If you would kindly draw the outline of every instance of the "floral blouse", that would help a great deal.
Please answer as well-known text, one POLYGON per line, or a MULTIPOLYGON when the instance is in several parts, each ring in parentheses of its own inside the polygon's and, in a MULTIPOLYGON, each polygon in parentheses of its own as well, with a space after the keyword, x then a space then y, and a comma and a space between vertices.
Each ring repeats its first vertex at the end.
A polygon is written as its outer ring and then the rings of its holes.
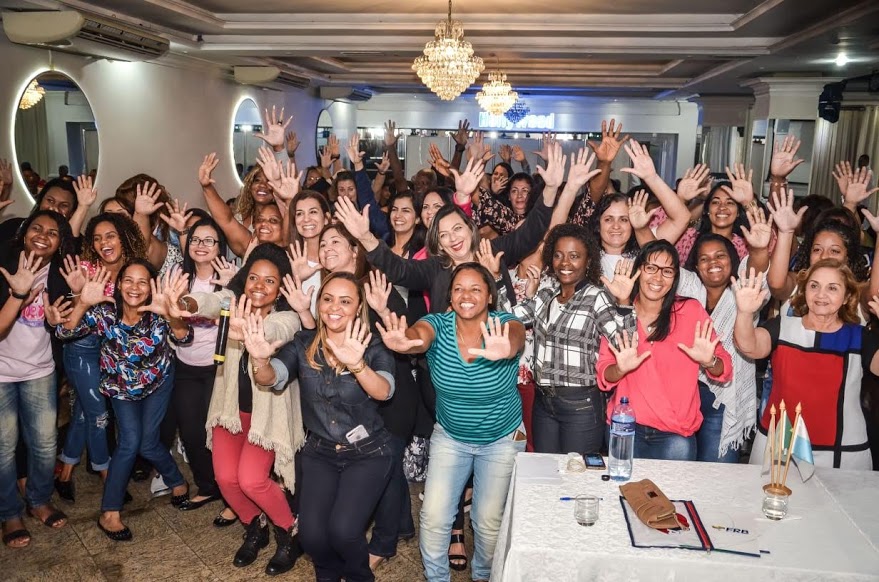
POLYGON ((122 400, 141 400, 149 396, 172 369, 174 351, 169 340, 181 345, 192 342, 192 329, 183 340, 175 340, 167 320, 153 313, 146 313, 134 326, 129 326, 118 320, 115 304, 102 303, 89 309, 78 326, 71 330, 58 325, 57 334, 60 339, 73 339, 92 333, 98 336, 101 342, 100 355, 101 380, 99 388, 103 395, 122 400))
POLYGON ((513 210, 495 198, 489 191, 482 189, 480 192, 479 204, 473 208, 473 218, 479 228, 486 226, 491 226, 500 237, 513 231, 518 225, 521 219, 513 210))

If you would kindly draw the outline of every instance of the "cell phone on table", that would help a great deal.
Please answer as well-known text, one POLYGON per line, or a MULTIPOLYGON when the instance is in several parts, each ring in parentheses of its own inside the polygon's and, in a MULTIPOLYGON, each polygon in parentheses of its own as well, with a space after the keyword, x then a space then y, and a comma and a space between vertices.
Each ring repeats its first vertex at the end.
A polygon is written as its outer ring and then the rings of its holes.
POLYGON ((594 470, 606 470, 607 467, 603 458, 600 454, 586 454, 584 457, 587 469, 594 470))

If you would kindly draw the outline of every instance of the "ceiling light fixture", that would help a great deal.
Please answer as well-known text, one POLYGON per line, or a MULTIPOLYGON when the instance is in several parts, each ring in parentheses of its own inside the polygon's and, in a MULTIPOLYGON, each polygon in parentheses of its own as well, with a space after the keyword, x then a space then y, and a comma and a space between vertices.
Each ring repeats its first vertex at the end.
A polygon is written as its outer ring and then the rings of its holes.
POLYGON ((424 84, 443 100, 450 101, 457 97, 473 84, 484 69, 484 64, 481 58, 474 55, 471 43, 465 40, 462 21, 452 20, 452 0, 448 1, 448 19, 438 22, 435 29, 435 39, 426 44, 422 55, 415 60, 412 67, 424 84))
POLYGON ((494 115, 501 115, 505 113, 515 104, 518 99, 518 93, 512 90, 511 86, 506 80, 506 74, 499 70, 488 73, 489 82, 484 85, 482 91, 477 93, 476 98, 480 106, 486 111, 494 115))
POLYGON ((39 85, 36 79, 33 79, 26 89, 19 104, 19 108, 23 110, 29 109, 39 103, 45 94, 45 89, 39 85))
POLYGON ((848 57, 844 53, 840 53, 836 59, 835 64, 840 67, 845 66, 849 61, 848 57))

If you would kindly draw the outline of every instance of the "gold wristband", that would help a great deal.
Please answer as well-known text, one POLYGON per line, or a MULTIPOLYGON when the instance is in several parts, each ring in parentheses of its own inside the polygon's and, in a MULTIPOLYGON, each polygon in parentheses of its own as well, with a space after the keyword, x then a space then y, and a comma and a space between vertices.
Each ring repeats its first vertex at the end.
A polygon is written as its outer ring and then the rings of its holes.
POLYGON ((361 360, 358 366, 347 366, 350 373, 355 375, 360 373, 367 367, 365 360, 361 360))
POLYGON ((713 361, 707 366, 703 366, 705 370, 709 370, 714 368, 717 364, 719 360, 718 356, 715 354, 713 361))

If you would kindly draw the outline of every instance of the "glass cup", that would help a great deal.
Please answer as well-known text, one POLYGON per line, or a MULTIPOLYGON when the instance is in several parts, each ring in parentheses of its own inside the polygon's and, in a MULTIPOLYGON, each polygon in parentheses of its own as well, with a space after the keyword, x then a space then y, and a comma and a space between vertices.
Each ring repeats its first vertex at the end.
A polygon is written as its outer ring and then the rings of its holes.
POLYGON ((766 488, 765 495, 762 506, 763 513, 768 519, 777 521, 783 519, 787 514, 788 508, 789 490, 777 488, 766 488))
POLYGON ((567 455, 566 471, 570 473, 578 473, 586 471, 586 467, 585 462, 581 454, 574 452, 572 452, 567 455))
POLYGON ((580 495, 575 497, 575 517, 579 525, 586 526, 591 526, 595 524, 599 517, 599 498, 592 495, 580 495))

